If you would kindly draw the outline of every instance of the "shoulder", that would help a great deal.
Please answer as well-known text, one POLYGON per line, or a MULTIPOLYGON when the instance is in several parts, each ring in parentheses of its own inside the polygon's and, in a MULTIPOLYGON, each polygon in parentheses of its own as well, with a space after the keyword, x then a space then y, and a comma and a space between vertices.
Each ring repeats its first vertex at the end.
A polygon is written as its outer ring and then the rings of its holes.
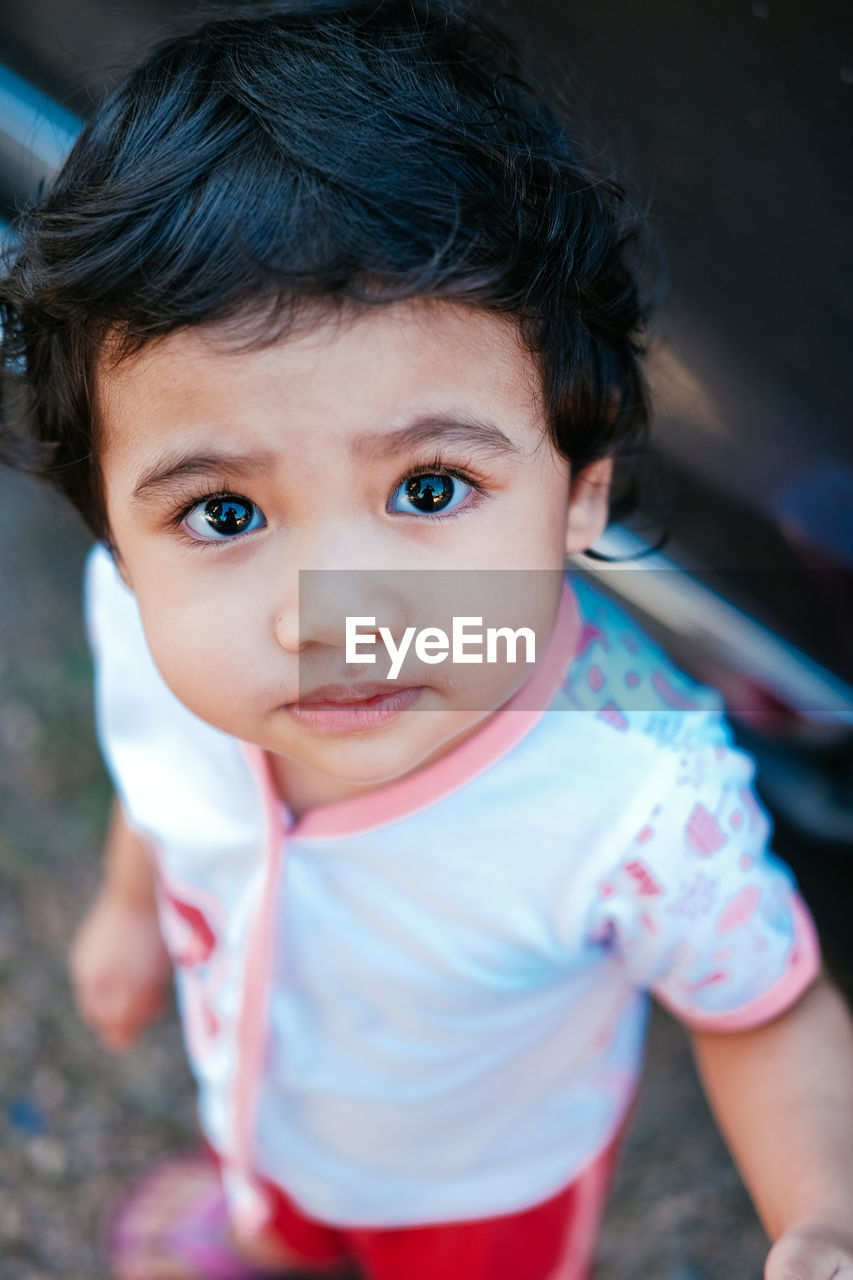
POLYGON ((749 784, 754 767, 750 758, 736 749, 720 694, 686 675, 623 607, 580 573, 571 572, 567 582, 577 604, 574 651, 547 712, 515 758, 519 781, 514 790, 534 798, 543 816, 555 813, 573 834, 573 847, 581 849, 589 874, 607 871, 640 836, 646 840, 652 826, 668 855, 679 856, 684 844, 682 833, 698 801, 711 808, 714 786, 749 784), (706 785, 702 797, 691 797, 692 786, 702 779, 706 785))
POLYGON ((723 699, 717 691, 699 682, 680 669, 667 653, 614 598, 579 571, 569 571, 566 577, 578 603, 578 638, 573 658, 565 674, 561 695, 577 710, 587 711, 628 739, 639 735, 653 739, 658 745, 680 749, 689 740, 702 740, 729 746, 733 738, 725 721, 723 699))
MULTIPOLYGON (((540 756, 548 759, 547 773, 568 779, 573 794, 580 789, 590 804, 596 799, 598 812, 606 816, 606 835, 599 849, 607 860, 647 827, 654 812, 659 827, 689 820, 682 812, 691 784, 701 777, 708 784, 748 785, 755 771, 751 758, 737 748, 720 693, 685 674, 663 649, 623 607, 583 573, 571 571, 567 580, 577 602, 577 637, 573 657, 565 671, 562 686, 550 706, 557 714, 545 716, 540 756)), ((668 833, 667 845, 681 844, 668 833)))
POLYGON ((755 763, 737 744, 719 692, 684 673, 653 638, 610 596, 579 573, 570 580, 578 601, 579 635, 575 657, 566 674, 563 693, 569 705, 587 714, 580 717, 591 740, 602 741, 614 792, 625 790, 622 782, 634 757, 646 762, 644 785, 634 791, 628 832, 621 824, 609 854, 647 887, 656 879, 676 882, 697 860, 707 878, 709 866, 721 867, 766 848, 771 829, 770 819, 753 790, 755 763), (646 871, 654 864, 654 877, 646 871))

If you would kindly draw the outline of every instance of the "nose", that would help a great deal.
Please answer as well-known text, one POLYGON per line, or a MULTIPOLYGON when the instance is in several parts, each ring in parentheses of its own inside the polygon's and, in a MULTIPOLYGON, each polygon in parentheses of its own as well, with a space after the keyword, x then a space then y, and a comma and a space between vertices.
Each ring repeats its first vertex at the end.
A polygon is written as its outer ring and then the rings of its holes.
MULTIPOLYGON (((303 567, 287 575, 279 597, 275 620, 275 635, 280 648, 297 655, 309 645, 344 649, 346 644, 346 622, 348 617, 375 619, 374 630, 385 625, 396 637, 404 632, 410 610, 406 602, 413 584, 413 576, 401 570, 386 570, 364 567, 366 557, 355 558, 352 548, 337 542, 337 555, 328 546, 324 555, 318 554, 319 547, 301 549, 296 562, 303 567)), ((370 622, 361 621, 358 629, 363 636, 371 633, 370 622)))
POLYGON ((298 594, 298 588, 291 601, 281 604, 275 619, 274 628, 276 640, 281 649, 290 654, 298 654, 300 647, 299 613, 297 604, 298 594))

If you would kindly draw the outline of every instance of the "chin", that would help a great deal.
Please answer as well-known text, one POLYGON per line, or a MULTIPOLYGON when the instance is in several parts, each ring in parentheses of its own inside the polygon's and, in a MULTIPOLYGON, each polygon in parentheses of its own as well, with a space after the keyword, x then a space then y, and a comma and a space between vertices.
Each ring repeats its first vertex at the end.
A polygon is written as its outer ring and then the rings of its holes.
POLYGON ((302 758, 317 769, 355 787, 384 785, 408 774, 420 766, 442 744, 429 744, 419 749, 413 746, 409 751, 394 742, 381 743, 364 736, 361 741, 352 740, 320 753, 314 759, 302 758))
MULTIPOLYGON (((393 753, 393 757, 388 759, 363 758, 317 763, 317 768, 342 782, 356 787, 369 786, 381 786, 392 782, 416 769, 422 762, 424 756, 401 757, 400 753, 393 753)), ((364 757, 372 757, 372 753, 365 752, 364 757)))

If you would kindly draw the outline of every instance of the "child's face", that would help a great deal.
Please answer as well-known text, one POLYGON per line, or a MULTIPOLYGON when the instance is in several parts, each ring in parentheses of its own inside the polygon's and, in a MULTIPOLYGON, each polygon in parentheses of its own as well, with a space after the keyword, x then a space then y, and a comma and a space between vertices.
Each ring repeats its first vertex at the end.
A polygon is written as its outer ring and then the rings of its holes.
MULTIPOLYGON (((371 712, 298 707, 298 653, 324 653, 346 682, 371 680, 371 667, 344 667, 341 639, 298 617, 300 569, 442 570, 473 569, 560 570, 566 554, 594 542, 606 520, 609 463, 596 464, 571 483, 567 464, 547 441, 536 367, 509 320, 454 304, 414 302, 381 307, 351 322, 327 322, 266 348, 236 350, 219 331, 197 329, 179 332, 98 375, 97 395, 108 518, 124 576, 136 595, 153 659, 175 695, 203 721, 337 781, 343 789, 378 784, 404 774, 445 752, 509 697, 527 675, 523 667, 504 669, 490 693, 491 707, 474 711, 445 664, 426 667, 424 681, 371 712)), ((558 603, 559 575, 532 573, 526 607, 539 637, 550 635, 558 603)), ((410 618, 420 576, 394 573, 390 614, 402 622, 410 618)))

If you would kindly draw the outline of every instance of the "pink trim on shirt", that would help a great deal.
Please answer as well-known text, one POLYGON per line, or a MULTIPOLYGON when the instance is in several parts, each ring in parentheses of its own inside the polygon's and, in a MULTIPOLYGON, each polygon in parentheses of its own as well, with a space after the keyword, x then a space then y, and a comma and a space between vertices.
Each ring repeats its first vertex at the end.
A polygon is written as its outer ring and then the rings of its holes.
POLYGON ((610 1137, 586 1160, 581 1168, 574 1176, 572 1184, 575 1200, 562 1250, 562 1256, 548 1280, 588 1280, 592 1269, 599 1240, 601 1222, 605 1212, 609 1193, 622 1147, 632 1119, 636 1097, 636 1079, 632 1079, 627 1095, 627 1102, 610 1137))
MULTIPOLYGON (((769 1021, 783 1013, 796 1002, 816 978, 821 966, 820 946, 812 919, 800 897, 796 895, 793 901, 794 940, 787 969, 781 978, 763 995, 741 1007, 727 1012, 706 1014, 681 1008, 671 1010, 681 1021, 702 1030, 736 1031, 749 1029, 769 1021)), ((670 1007, 666 998, 656 996, 664 1006, 670 1007)))
MULTIPOLYGON (((556 623, 546 651, 529 680, 496 716, 492 717, 480 732, 424 770, 367 796, 323 806, 309 812, 291 831, 291 836, 341 836, 394 821, 457 790, 509 752, 539 721, 559 688, 576 648, 580 624, 576 597, 568 583, 564 582, 556 623), (536 710, 521 709, 518 704, 530 700, 536 710)), ((283 862, 285 809, 277 793, 267 753, 252 744, 240 744, 262 797, 267 829, 264 878, 255 915, 249 926, 243 998, 237 1036, 238 1060, 232 1092, 234 1115, 231 1156, 227 1161, 246 1188, 262 1190, 253 1175, 254 1126, 266 1044, 268 1003, 277 896, 276 886, 283 862)), ((259 1203, 238 1205, 236 1217, 241 1218, 243 1227, 253 1232, 262 1229, 264 1205, 259 1203)))
POLYGON ((320 806, 309 811, 290 829, 292 838, 342 837, 392 823, 433 804, 467 784, 511 751, 541 719, 559 689, 576 651, 580 631, 579 612, 575 593, 568 582, 564 581, 555 627, 543 656, 530 677, 514 696, 471 737, 434 763, 407 777, 391 783, 369 794, 320 806))
POLYGON ((561 1260, 548 1280, 588 1280, 594 1260, 601 1222, 606 1206, 615 1160, 615 1146, 612 1142, 578 1177, 573 1184, 574 1205, 561 1260))
MULTIPOLYGON (((259 1083, 261 1079, 269 1024, 268 1007, 276 912, 278 903, 277 882, 282 868, 285 837, 280 806, 275 795, 266 754, 260 748, 244 743, 243 748, 248 764, 260 790, 266 818, 265 864, 256 909, 248 929, 247 954, 236 1046, 237 1060, 233 1088, 233 1116, 231 1164, 248 1186, 257 1186, 253 1173, 254 1131, 257 1112, 259 1083)), ((237 1217, 244 1229, 253 1232, 263 1229, 264 1208, 259 1194, 257 1205, 238 1206, 237 1217)))

